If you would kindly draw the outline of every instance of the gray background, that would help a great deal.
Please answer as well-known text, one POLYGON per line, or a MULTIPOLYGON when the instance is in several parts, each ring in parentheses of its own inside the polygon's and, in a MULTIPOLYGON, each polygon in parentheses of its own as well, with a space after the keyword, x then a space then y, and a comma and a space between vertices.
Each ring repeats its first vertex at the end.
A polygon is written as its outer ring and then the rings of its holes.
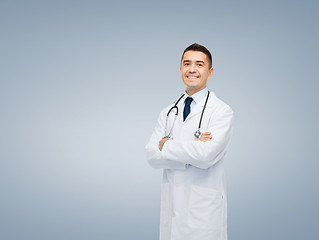
POLYGON ((145 159, 144 147, 150 136, 160 110, 177 99, 184 89, 180 79, 179 62, 183 49, 195 41, 207 46, 214 55, 214 76, 209 82, 209 89, 232 107, 235 113, 234 135, 225 163, 228 186, 229 210, 228 224, 230 240, 318 239, 318 157, 317 152, 318 120, 318 3, 314 1, 121 1, 114 2, 103 1, 0 1, 1 46, 0 133, 0 239, 33 240, 99 239, 122 240, 158 239, 161 170, 151 170, 145 159))

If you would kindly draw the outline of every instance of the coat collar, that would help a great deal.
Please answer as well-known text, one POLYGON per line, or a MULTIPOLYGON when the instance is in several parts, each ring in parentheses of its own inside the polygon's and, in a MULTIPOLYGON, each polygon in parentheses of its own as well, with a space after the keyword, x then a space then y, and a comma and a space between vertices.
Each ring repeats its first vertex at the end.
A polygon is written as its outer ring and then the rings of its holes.
MULTIPOLYGON (((208 89, 206 88, 204 89, 203 89, 200 91, 196 93, 191 96, 190 96, 196 104, 196 105, 202 101, 204 98, 206 101, 207 92, 208 94, 208 89)), ((189 97, 189 96, 186 92, 185 94, 185 98, 189 97)))
MULTIPOLYGON (((186 120, 186 121, 196 115, 202 112, 206 99, 208 93, 208 89, 207 91, 202 98, 198 100, 198 97, 197 100, 198 101, 197 103, 190 113, 186 120)), ((180 122, 181 121, 183 124, 183 118, 184 102, 187 96, 189 95, 185 94, 181 100, 179 102, 177 106, 178 106, 179 112, 178 117, 180 122)), ((214 100, 216 97, 215 93, 211 91, 210 92, 209 98, 207 103, 206 108, 211 108, 213 105, 214 100)), ((194 99, 196 102, 195 98, 195 93, 192 97, 194 96, 194 99)))

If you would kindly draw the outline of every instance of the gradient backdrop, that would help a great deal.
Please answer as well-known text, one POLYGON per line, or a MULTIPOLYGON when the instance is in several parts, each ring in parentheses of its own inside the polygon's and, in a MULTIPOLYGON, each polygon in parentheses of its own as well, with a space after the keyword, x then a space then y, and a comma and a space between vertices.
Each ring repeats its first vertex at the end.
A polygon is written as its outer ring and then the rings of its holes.
POLYGON ((85 1, 10 1, 2 0, 0 4, 0 59, 1 63, 0 82, 0 239, 7 240, 158 240, 161 171, 150 169, 145 158, 144 147, 150 136, 160 110, 177 99, 184 90, 179 71, 179 62, 183 49, 195 42, 205 45, 213 53, 215 73, 209 83, 209 89, 232 107, 235 113, 234 135, 225 163, 228 186, 229 209, 228 226, 230 240, 282 240, 319 239, 318 138, 318 102, 319 10, 317 1, 85 1))

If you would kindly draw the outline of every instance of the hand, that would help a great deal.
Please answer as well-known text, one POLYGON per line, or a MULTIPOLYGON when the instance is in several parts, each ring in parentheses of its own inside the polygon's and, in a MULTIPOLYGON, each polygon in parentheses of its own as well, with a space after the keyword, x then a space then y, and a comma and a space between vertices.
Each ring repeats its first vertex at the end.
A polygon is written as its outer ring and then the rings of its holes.
POLYGON ((204 142, 209 141, 213 138, 212 137, 210 132, 206 132, 204 133, 200 136, 201 137, 197 139, 194 141, 199 141, 197 140, 204 142))
POLYGON ((166 141, 170 139, 169 138, 165 138, 163 137, 159 142, 159 150, 162 151, 162 149, 166 141))

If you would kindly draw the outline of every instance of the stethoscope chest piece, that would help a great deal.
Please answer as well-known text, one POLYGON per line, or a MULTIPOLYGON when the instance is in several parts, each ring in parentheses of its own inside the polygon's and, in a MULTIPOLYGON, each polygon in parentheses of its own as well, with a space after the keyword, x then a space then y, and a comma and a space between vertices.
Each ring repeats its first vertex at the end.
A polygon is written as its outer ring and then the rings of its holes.
POLYGON ((194 134, 194 135, 197 139, 200 138, 201 134, 201 132, 199 128, 194 134))
MULTIPOLYGON (((177 105, 180 100, 181 100, 184 95, 184 93, 177 101, 174 106, 170 108, 168 112, 166 117, 165 132, 165 138, 169 138, 172 139, 172 138, 171 134, 174 127, 175 122, 178 115, 178 109, 177 105), (176 111, 173 123, 171 129, 167 134, 167 130, 168 120, 169 115, 173 110, 177 110, 176 111)), ((200 129, 201 128, 201 124, 204 112, 206 108, 207 102, 208 101, 210 92, 208 91, 206 99, 201 115, 198 127, 198 129, 194 134, 194 135, 198 140, 202 134, 200 129)))

